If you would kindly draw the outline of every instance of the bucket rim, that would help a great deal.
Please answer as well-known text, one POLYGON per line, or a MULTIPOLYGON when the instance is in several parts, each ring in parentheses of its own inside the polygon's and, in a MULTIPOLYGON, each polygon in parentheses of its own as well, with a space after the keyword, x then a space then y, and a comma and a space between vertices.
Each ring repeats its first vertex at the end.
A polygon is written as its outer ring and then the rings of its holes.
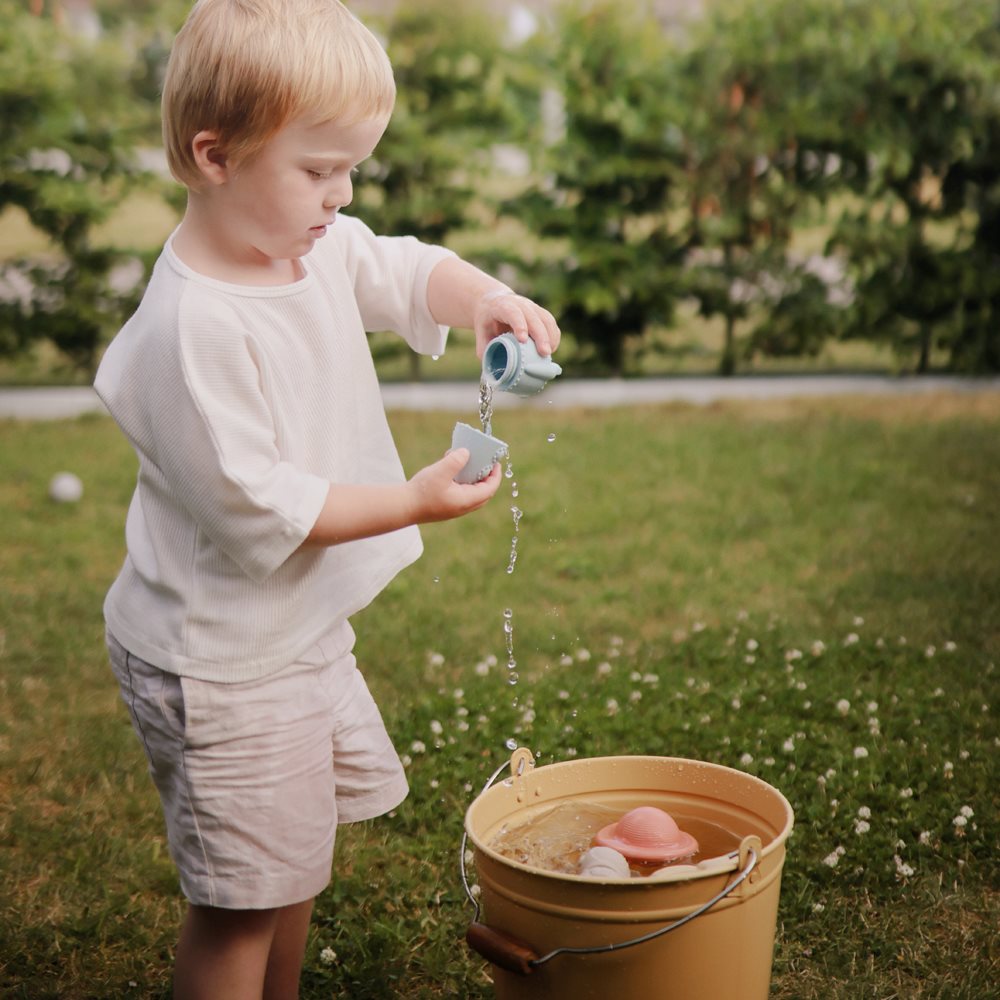
MULTIPOLYGON (((472 815, 477 806, 486 796, 503 794, 497 791, 512 780, 510 774, 495 785, 491 784, 481 790, 465 810, 464 831, 474 848, 495 862, 528 874, 578 885, 582 883, 641 886, 676 881, 691 881, 710 878, 735 870, 739 864, 739 851, 704 860, 700 867, 688 865, 676 867, 677 875, 637 880, 629 877, 588 876, 550 870, 518 861, 501 854, 486 844, 473 827, 472 815)), ((794 823, 794 813, 790 803, 781 791, 759 777, 726 765, 686 758, 655 755, 612 755, 597 757, 568 759, 530 768, 530 773, 566 768, 576 768, 588 762, 672 765, 694 765, 731 774, 751 786, 755 786, 773 796, 784 811, 785 820, 781 829, 762 849, 761 860, 782 849, 792 830, 794 823)), ((522 751, 516 751, 511 759, 512 763, 522 751)))

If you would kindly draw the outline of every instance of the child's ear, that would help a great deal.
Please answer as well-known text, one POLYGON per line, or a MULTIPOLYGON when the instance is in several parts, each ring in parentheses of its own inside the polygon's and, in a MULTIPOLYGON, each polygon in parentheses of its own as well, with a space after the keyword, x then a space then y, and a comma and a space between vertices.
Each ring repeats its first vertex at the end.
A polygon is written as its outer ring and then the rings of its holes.
POLYGON ((229 177, 228 158, 216 132, 204 130, 197 133, 192 140, 192 151, 195 162, 200 172, 210 184, 218 185, 224 183, 229 177))

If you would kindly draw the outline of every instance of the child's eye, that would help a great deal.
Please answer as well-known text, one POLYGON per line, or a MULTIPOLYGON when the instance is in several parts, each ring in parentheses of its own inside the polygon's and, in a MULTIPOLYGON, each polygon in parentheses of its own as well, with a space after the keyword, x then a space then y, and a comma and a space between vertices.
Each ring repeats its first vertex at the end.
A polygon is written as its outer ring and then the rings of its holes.
POLYGON ((316 179, 327 179, 332 175, 328 172, 326 172, 309 169, 307 172, 310 176, 316 179))

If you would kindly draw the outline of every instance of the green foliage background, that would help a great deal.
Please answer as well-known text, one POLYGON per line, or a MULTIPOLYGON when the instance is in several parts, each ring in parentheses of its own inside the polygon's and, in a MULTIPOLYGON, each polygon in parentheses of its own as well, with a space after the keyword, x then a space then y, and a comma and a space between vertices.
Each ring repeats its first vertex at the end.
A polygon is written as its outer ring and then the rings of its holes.
MULTIPOLYGON (((837 340, 859 339, 890 347, 908 368, 927 372, 936 362, 960 372, 1000 371, 1000 23, 993 0, 715 0, 687 24, 665 26, 643 0, 553 2, 531 39, 510 40, 505 19, 490 5, 403 0, 387 15, 359 2, 356 10, 381 33, 396 68, 401 96, 390 131, 359 181, 355 209, 379 229, 445 242, 474 233, 472 257, 549 305, 569 335, 562 362, 571 372, 626 373, 687 308, 725 328, 718 369, 731 374, 755 357, 810 357, 837 340), (819 221, 826 245, 804 252, 797 236, 819 221), (520 170, 509 167, 511 150, 524 161, 520 170)), ((0 276, 0 356, 13 357, 45 339, 86 373, 142 288, 114 277, 123 259, 149 266, 149 254, 96 236, 103 218, 139 185, 179 207, 183 192, 140 167, 139 151, 156 145, 159 77, 171 38, 188 6, 180 0, 132 4, 97 0, 105 31, 97 42, 79 38, 16 0, 0 0, 0 210, 16 205, 52 241, 52 254, 5 261, 0 276)))

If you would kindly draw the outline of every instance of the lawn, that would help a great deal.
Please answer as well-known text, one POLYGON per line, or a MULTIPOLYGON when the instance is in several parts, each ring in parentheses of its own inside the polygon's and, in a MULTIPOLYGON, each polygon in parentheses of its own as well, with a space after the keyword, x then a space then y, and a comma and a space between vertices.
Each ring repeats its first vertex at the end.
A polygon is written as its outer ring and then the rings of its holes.
MULTIPOLYGON (((799 1000, 878 998, 969 1000, 1000 996, 1000 727, 997 720, 1000 619, 1000 396, 974 395, 579 411, 503 411, 493 429, 511 443, 513 473, 492 505, 464 520, 425 528, 426 555, 356 619, 358 655, 408 770, 412 795, 392 816, 341 830, 333 883, 318 901, 303 981, 303 998, 489 998, 487 970, 461 943, 471 914, 457 871, 463 812, 514 740, 533 749, 540 763, 611 754, 677 755, 745 769, 781 789, 796 811, 780 902, 772 997, 799 1000), (508 684, 503 611, 510 608, 518 683, 508 684), (514 570, 509 573, 515 504, 522 511, 514 570)), ((122 529, 135 460, 110 420, 91 417, 56 423, 0 423, 0 850, 0 995, 23 1000, 168 996, 171 953, 182 906, 144 763, 104 658, 99 606, 123 554, 122 529), (78 504, 58 505, 46 499, 47 482, 61 468, 80 474, 86 491, 78 504)), ((395 413, 391 420, 407 467, 413 471, 445 449, 455 415, 395 413)))

